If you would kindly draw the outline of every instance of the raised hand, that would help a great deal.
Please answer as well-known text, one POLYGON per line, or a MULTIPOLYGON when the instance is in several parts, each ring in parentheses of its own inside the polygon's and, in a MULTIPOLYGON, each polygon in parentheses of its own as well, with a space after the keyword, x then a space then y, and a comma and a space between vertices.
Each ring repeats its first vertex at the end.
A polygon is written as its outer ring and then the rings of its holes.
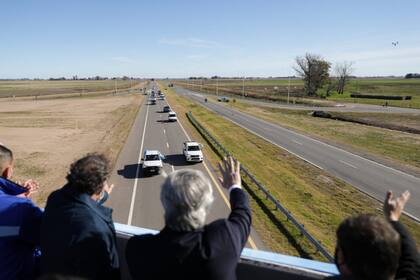
POLYGON ((219 180, 222 186, 223 187, 227 189, 234 185, 238 185, 241 186, 240 164, 238 161, 231 156, 227 157, 229 158, 224 158, 223 162, 218 164, 222 177, 219 177, 219 180))
POLYGON ((410 192, 406 191, 403 193, 398 197, 394 199, 392 191, 388 191, 386 195, 385 201, 384 204, 384 213, 387 219, 391 221, 397 221, 399 220, 402 213, 405 205, 409 199, 410 197, 410 192))

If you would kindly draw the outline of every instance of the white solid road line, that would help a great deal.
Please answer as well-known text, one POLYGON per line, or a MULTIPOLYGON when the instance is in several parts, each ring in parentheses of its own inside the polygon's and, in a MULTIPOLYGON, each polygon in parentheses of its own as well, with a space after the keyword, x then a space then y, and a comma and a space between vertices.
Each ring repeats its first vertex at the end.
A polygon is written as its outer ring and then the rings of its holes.
POLYGON ((339 162, 340 162, 355 169, 357 169, 357 167, 353 165, 342 160, 339 160, 339 162))
POLYGON ((146 130, 147 122, 148 118, 149 106, 147 106, 146 109, 146 115, 145 120, 142 137, 140 149, 137 163, 136 176, 133 188, 130 207, 129 212, 127 225, 132 225, 132 221, 134 208, 136 193, 138 182, 138 177, 141 160, 142 151, 143 149, 144 141, 146 130))

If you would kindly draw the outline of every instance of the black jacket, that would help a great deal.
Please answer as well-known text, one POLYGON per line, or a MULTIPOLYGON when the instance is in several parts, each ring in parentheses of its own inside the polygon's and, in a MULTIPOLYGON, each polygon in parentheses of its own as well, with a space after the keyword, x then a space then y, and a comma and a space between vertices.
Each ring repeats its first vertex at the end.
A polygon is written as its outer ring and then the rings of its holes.
POLYGON ((66 185, 61 189, 54 192, 49 196, 46 207, 41 227, 41 271, 43 274, 48 273, 56 273, 66 275, 80 276, 90 279, 120 279, 118 255, 116 245, 116 234, 112 219, 112 210, 100 205, 89 197, 87 194, 81 194, 74 190, 70 185, 66 185))
POLYGON ((251 213, 246 195, 242 189, 233 189, 230 194, 231 212, 228 219, 218 220, 198 230, 187 232, 177 232, 165 227, 158 235, 144 235, 132 237, 128 242, 126 250, 127 262, 133 279, 181 279, 185 280, 194 279, 216 279, 220 280, 229 279, 236 279, 236 267, 242 250, 250 233, 251 221, 251 213))
MULTIPOLYGON (((408 230, 404 227, 402 223, 398 222, 391 222, 391 224, 395 230, 399 233, 401 241, 401 254, 395 279, 398 280, 416 280, 420 279, 420 256, 418 251, 414 240, 411 236, 408 230)), ((351 277, 345 278, 342 276, 326 277, 330 280, 336 279, 345 280, 351 280, 351 277)))

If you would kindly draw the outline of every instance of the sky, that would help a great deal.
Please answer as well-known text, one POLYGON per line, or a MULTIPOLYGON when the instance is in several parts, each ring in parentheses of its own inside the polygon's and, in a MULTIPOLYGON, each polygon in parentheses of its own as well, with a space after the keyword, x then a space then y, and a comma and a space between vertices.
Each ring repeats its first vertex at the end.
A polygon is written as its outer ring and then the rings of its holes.
POLYGON ((293 68, 295 58, 306 53, 318 54, 333 64, 346 61, 353 63, 354 74, 359 76, 404 75, 411 72, 420 72, 420 1, 416 0, 333 0, 292 0, 287 1, 229 0, 196 1, 180 0, 155 1, 59 0, 0 0, 0 79, 11 78, 45 78, 77 75, 81 77, 96 76, 128 76, 152 78, 202 76, 287 76, 296 74, 293 68), (398 41, 397 46, 391 44, 398 41))

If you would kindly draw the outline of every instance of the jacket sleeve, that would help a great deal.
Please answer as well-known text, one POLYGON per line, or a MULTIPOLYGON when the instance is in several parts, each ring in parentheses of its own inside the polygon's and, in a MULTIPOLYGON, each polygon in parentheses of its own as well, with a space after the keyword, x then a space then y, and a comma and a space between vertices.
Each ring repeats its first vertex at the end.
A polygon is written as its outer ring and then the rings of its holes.
POLYGON ((26 242, 35 246, 40 246, 40 230, 43 212, 39 207, 35 206, 32 202, 28 201, 28 202, 21 205, 22 216, 20 228, 19 236, 22 241, 26 242))
POLYGON ((228 225, 231 235, 233 243, 238 255, 240 254, 242 250, 245 245, 250 234, 252 218, 251 220, 251 212, 247 196, 245 192, 242 189, 236 188, 231 191, 230 196, 231 212, 228 218, 228 225))
POLYGON ((409 280, 414 279, 420 279, 420 256, 418 251, 416 247, 416 244, 414 240, 411 236, 408 230, 404 227, 402 223, 398 222, 390 222, 396 231, 400 234, 401 242, 401 254, 399 262, 399 266, 397 272, 396 279, 400 278, 409 280))

